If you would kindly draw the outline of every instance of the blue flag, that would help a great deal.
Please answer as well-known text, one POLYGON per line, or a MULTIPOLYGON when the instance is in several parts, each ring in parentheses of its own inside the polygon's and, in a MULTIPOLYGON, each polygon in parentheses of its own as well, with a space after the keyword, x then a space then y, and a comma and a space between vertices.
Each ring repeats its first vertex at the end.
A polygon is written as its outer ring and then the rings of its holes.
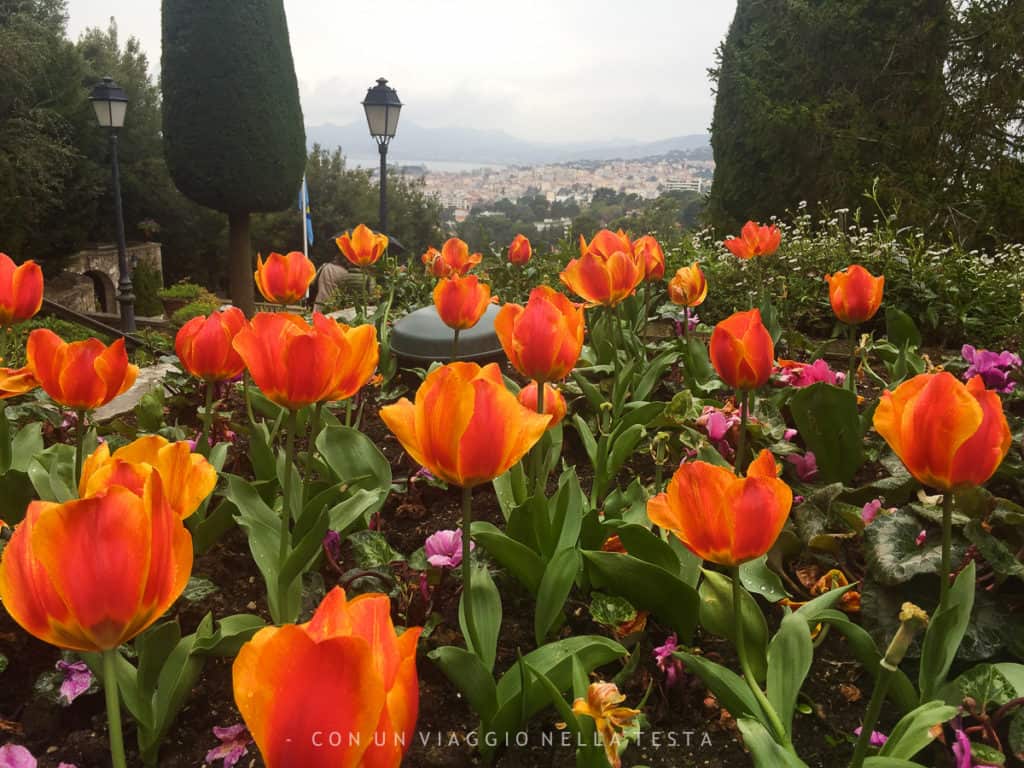
POLYGON ((304 176, 300 190, 299 197, 299 209, 303 214, 305 223, 307 240, 308 244, 312 245, 314 241, 314 235, 310 208, 308 188, 305 176, 304 176))

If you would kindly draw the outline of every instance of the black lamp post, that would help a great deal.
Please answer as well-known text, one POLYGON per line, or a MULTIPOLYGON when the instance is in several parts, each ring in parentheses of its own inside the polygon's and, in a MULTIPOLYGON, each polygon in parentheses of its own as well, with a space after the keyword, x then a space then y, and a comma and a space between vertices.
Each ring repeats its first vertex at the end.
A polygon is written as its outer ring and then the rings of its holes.
POLYGON ((135 332, 134 299, 131 271, 127 256, 120 183, 118 156, 118 131, 124 124, 128 101, 126 93, 108 76, 94 87, 89 97, 94 107, 100 126, 109 130, 112 160, 113 192, 115 207, 119 274, 117 300, 119 304, 122 330, 127 333, 135 332))
POLYGON ((371 136, 375 139, 378 145, 380 157, 380 203, 379 216, 381 233, 387 234, 387 164, 386 160, 388 144, 395 135, 402 104, 395 89, 388 86, 386 78, 378 78, 376 86, 370 88, 362 104, 365 112, 371 136))

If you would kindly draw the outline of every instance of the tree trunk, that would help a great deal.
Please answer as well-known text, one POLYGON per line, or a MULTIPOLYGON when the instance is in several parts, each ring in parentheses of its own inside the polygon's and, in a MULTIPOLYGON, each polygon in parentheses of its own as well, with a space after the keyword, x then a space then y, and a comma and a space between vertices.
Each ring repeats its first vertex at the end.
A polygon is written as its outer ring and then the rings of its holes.
POLYGON ((254 293, 254 265, 251 254, 250 229, 250 213, 229 213, 229 292, 232 303, 248 317, 252 317, 255 312, 254 293))

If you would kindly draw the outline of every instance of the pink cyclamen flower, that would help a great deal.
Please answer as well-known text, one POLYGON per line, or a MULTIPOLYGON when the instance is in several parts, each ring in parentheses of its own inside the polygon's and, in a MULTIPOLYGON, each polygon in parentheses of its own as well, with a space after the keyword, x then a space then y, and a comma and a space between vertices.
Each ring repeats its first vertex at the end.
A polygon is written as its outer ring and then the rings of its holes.
POLYGON ((963 357, 970 365, 963 375, 964 380, 968 381, 975 376, 981 376, 987 388, 1003 393, 1010 393, 1015 389, 1016 383, 1010 379, 1011 373, 1022 366, 1022 359, 1017 355, 1004 350, 1000 354, 990 350, 978 350, 970 345, 964 345, 961 351, 963 357))
MULTIPOLYGON (((880 731, 872 731, 870 736, 869 743, 872 747, 882 747, 888 740, 888 736, 880 731)), ((859 737, 861 734, 863 729, 859 727, 854 730, 854 734, 859 737)))
POLYGON ((966 733, 960 728, 956 728, 955 733, 955 741, 952 747, 955 760, 955 768, 997 768, 997 766, 988 765, 974 762, 971 751, 971 743, 966 733))
POLYGON ((793 465, 799 479, 803 482, 809 482, 815 479, 818 473, 818 467, 816 462, 816 458, 813 452, 808 451, 802 456, 795 454, 790 454, 785 457, 787 462, 793 465))
POLYGON ((863 505, 861 512, 861 517, 866 526, 874 521, 882 507, 882 500, 877 498, 863 505))
POLYGON ((724 458, 731 459, 733 453, 733 449, 728 440, 728 434, 734 427, 740 424, 741 420, 738 411, 726 412, 710 406, 704 406, 701 416, 697 420, 697 425, 704 428, 710 441, 724 458))
POLYGON ((915 540, 916 547, 921 547, 925 544, 927 537, 927 530, 922 529, 919 533, 915 540))
POLYGON ((341 547, 342 542, 339 531, 328 530, 323 538, 322 545, 327 555, 336 563, 340 562, 342 558, 341 547))
POLYGON ((653 653, 658 668, 666 675, 666 687, 673 687, 678 683, 684 670, 683 661, 673 655, 679 648, 677 635, 673 633, 667 637, 663 645, 654 648, 653 653))
POLYGON ((811 363, 803 363, 787 360, 779 361, 778 376, 779 381, 786 385, 798 388, 806 387, 816 383, 822 382, 838 386, 845 382, 845 374, 832 370, 826 361, 820 358, 811 363))
POLYGON ((37 768, 37 762, 35 758, 28 749, 18 745, 8 744, 0 747, 0 768, 37 768))
POLYGON ((68 663, 59 659, 56 664, 56 669, 63 674, 64 678, 60 688, 60 697, 63 704, 69 705, 80 696, 88 691, 93 681, 93 676, 87 665, 83 662, 68 663))
POLYGON ((252 743, 252 739, 243 723, 228 727, 216 727, 212 728, 214 736, 220 740, 221 744, 209 751, 205 758, 205 763, 211 763, 217 760, 223 760, 223 768, 233 768, 240 759, 248 753, 247 746, 252 743))
MULTIPOLYGON (((441 530, 427 538, 424 547, 428 563, 436 568, 456 568, 462 563, 462 530, 441 530)), ((475 543, 470 541, 470 551, 475 550, 475 543)))
POLYGON ((783 435, 783 440, 789 442, 793 441, 793 440, 798 434, 798 430, 791 428, 785 428, 783 435))

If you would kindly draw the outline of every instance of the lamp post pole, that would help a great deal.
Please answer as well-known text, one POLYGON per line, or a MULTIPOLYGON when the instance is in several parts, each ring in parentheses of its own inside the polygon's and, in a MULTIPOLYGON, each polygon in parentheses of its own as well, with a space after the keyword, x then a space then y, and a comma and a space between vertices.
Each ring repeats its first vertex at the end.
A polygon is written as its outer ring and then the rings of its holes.
POLYGON ((387 184, 387 156, 388 142, 380 142, 378 145, 380 157, 380 177, 379 226, 380 232, 386 234, 388 231, 387 184))
POLYGON ((362 103, 366 116, 370 134, 377 144, 380 157, 380 181, 379 232, 388 235, 387 184, 387 153, 389 141, 395 136, 402 104, 395 90, 389 86, 386 78, 378 78, 376 85, 368 89, 366 97, 362 103))
POLYGON ((127 252, 121 191, 118 152, 118 130, 113 127, 110 131, 110 141, 112 161, 113 191, 115 207, 119 276, 117 298, 119 306, 122 331, 129 333, 136 331, 134 308, 134 298, 131 267, 127 257, 127 252))

